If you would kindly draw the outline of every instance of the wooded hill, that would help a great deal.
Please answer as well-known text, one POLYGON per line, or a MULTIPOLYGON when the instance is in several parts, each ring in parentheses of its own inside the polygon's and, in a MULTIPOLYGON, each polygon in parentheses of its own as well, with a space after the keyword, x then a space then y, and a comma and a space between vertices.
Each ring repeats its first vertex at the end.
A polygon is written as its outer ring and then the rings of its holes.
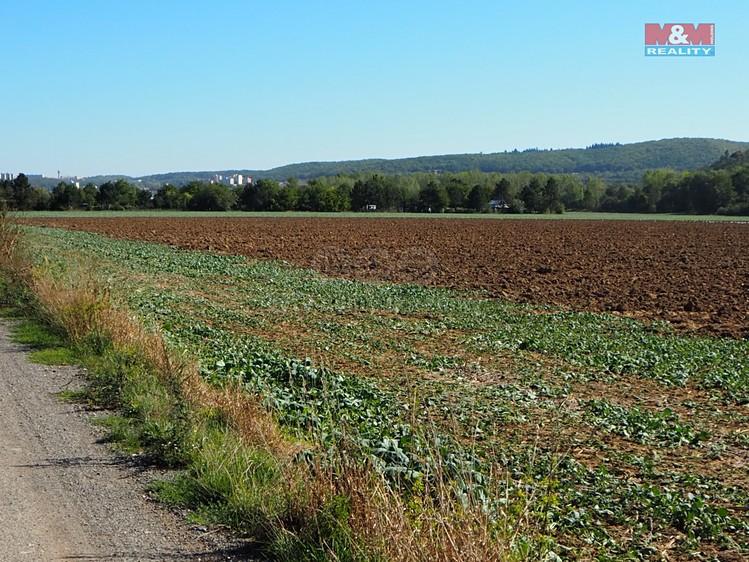
POLYGON ((532 172, 595 175, 609 182, 639 182, 646 170, 665 168, 677 170, 694 170, 708 166, 726 154, 749 148, 749 142, 702 138, 677 138, 626 144, 598 144, 582 149, 539 150, 535 149, 485 154, 462 154, 392 159, 371 159, 334 162, 311 162, 291 164, 267 170, 254 170, 244 169, 165 173, 132 178, 121 176, 99 176, 86 179, 97 184, 114 179, 135 179, 145 186, 165 184, 183 185, 192 181, 207 181, 216 174, 227 175, 238 173, 259 178, 282 180, 292 177, 307 180, 317 177, 364 173, 403 174, 418 172, 450 172, 475 171, 509 173, 516 172, 532 172))

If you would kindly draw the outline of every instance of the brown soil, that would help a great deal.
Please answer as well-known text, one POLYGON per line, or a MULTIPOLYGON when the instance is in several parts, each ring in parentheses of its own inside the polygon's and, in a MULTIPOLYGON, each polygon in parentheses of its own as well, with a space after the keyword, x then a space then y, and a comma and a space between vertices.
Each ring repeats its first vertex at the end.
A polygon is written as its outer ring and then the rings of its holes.
POLYGON ((255 258, 280 259, 334 276, 484 290, 492 296, 522 302, 553 304, 580 310, 611 311, 639 318, 667 320, 680 329, 736 337, 749 336, 749 224, 679 222, 503 220, 296 218, 127 218, 44 218, 25 222, 101 233, 112 237, 158 242, 186 248, 238 254, 255 258))

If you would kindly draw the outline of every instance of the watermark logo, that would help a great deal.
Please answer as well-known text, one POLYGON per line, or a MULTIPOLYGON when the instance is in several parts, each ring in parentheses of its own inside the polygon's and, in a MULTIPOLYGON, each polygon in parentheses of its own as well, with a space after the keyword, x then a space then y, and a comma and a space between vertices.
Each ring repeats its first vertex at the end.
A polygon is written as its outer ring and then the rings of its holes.
POLYGON ((684 23, 667 24, 649 23, 645 25, 645 56, 715 56, 715 24, 709 23, 692 24, 684 23))

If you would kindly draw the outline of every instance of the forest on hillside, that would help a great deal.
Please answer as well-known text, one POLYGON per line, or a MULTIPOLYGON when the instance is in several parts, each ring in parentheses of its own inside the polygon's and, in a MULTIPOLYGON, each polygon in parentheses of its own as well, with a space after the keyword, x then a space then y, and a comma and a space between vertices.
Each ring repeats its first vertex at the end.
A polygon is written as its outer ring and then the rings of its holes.
MULTIPOLYGON (((308 181, 316 178, 343 175, 353 176, 364 174, 404 175, 414 173, 454 173, 472 171, 504 174, 526 172, 534 173, 595 175, 610 183, 637 183, 647 170, 666 168, 677 170, 692 170, 708 166, 726 153, 749 149, 749 143, 703 138, 678 138, 628 144, 610 143, 597 143, 585 148, 549 150, 532 148, 495 153, 459 154, 393 159, 372 159, 330 162, 307 162, 287 165, 267 170, 240 169, 194 172, 173 172, 132 178, 120 175, 96 176, 87 180, 99 184, 120 179, 135 181, 145 187, 157 188, 168 183, 179 187, 195 181, 208 181, 216 175, 240 174, 258 179, 273 179, 282 181, 292 177, 308 181)), ((46 187, 54 187, 54 181, 45 178, 46 187)))

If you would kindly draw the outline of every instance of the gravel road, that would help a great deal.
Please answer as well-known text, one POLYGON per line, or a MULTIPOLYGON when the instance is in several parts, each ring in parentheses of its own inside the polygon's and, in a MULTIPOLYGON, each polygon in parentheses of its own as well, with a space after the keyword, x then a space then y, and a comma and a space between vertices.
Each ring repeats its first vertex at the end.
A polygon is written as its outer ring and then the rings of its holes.
POLYGON ((49 367, 30 364, 23 348, 8 341, 9 323, 0 320, 0 561, 95 560, 247 560, 239 545, 230 543, 219 534, 190 526, 179 516, 155 504, 146 497, 144 487, 149 478, 157 476, 134 465, 130 459, 116 456, 109 447, 100 443, 101 431, 90 423, 89 418, 96 414, 79 405, 62 402, 55 393, 81 385, 80 377, 74 368, 49 367))

